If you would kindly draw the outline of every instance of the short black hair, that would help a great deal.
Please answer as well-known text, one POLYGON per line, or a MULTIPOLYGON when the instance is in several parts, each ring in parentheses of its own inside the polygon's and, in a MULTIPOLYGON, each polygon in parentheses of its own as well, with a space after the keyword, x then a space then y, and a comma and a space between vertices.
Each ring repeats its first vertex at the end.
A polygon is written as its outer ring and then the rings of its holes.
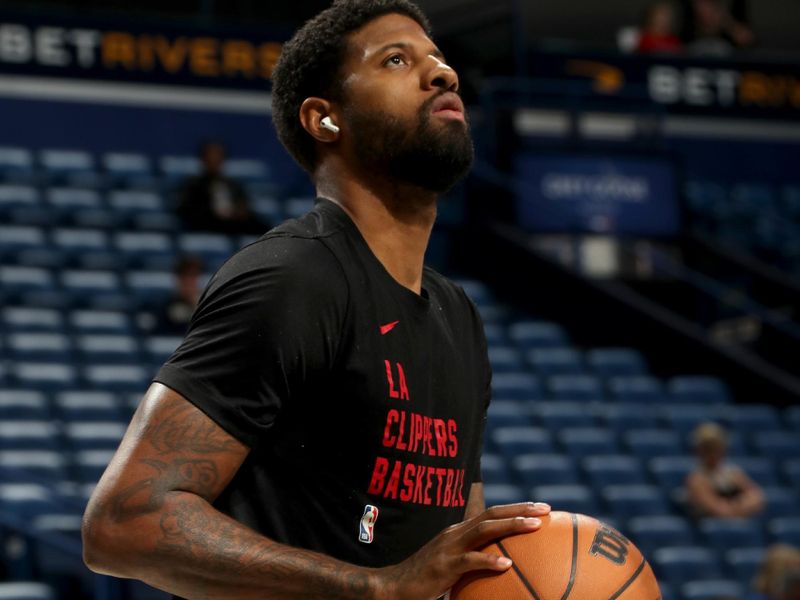
POLYGON ((341 65, 345 57, 348 35, 374 19, 387 14, 402 14, 418 22, 430 37, 431 31, 429 21, 418 6, 407 0, 335 0, 332 5, 304 24, 284 46, 281 55, 273 73, 272 108, 272 117, 279 139, 298 163, 311 173, 316 166, 316 156, 315 141, 302 126, 299 117, 300 106, 307 97, 339 98, 341 65))

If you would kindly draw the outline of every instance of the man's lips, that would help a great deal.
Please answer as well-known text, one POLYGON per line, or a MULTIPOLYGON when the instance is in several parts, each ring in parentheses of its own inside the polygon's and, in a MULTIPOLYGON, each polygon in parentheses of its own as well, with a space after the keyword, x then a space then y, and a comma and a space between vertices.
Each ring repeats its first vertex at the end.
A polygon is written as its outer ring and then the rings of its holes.
POLYGON ((464 107, 460 97, 456 94, 452 92, 446 92, 434 100, 431 107, 431 113, 439 116, 464 120, 464 107))

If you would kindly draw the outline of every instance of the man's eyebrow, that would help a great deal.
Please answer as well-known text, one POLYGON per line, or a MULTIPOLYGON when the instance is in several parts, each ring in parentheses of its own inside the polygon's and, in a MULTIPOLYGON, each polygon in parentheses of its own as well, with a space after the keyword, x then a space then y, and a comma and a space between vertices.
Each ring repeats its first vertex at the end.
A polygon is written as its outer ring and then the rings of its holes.
MULTIPOLYGON (((395 48, 410 51, 413 47, 413 45, 407 42, 391 42, 379 48, 379 49, 372 53, 374 55, 380 55, 391 49, 395 48)), ((428 54, 435 57, 446 63, 444 55, 440 49, 435 48, 428 53, 428 54)))

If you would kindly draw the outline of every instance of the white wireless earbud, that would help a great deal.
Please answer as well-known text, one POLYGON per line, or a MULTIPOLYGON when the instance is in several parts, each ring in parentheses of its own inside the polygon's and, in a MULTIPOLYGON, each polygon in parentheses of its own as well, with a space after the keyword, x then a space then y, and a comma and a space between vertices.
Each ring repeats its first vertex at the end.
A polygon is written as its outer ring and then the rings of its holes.
POLYGON ((337 134, 340 130, 340 128, 332 122, 330 116, 325 116, 320 122, 321 127, 337 134))

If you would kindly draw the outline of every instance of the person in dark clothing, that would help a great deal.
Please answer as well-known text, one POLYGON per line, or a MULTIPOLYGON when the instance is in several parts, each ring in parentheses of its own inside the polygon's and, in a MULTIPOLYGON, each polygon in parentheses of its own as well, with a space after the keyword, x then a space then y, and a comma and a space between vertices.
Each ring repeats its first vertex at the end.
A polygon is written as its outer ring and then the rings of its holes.
POLYGON ((269 225, 263 222, 250 209, 247 193, 243 186, 233 179, 224 175, 224 164, 226 157, 226 148, 220 142, 206 142, 200 147, 201 174, 186 181, 182 187, 177 210, 178 214, 187 228, 194 230, 236 234, 263 234, 269 229, 269 225))
POLYGON ((491 389, 488 351, 479 313, 462 288, 423 264, 440 197, 467 173, 475 155, 456 72, 433 42, 426 16, 409 0, 338 0, 302 27, 284 47, 273 77, 273 120, 282 143, 311 176, 319 199, 312 212, 277 227, 236 254, 215 274, 201 298, 185 340, 156 375, 112 461, 90 499, 83 522, 85 563, 98 572, 139 579, 183 598, 228 599, 430 600, 443 595, 467 572, 508 571, 511 559, 478 551, 492 540, 538 530, 551 507, 531 502, 485 508, 480 472, 482 441, 491 389))
POLYGON ((193 257, 182 257, 176 263, 174 268, 175 282, 175 290, 169 301, 165 304, 157 317, 156 330, 161 334, 185 335, 194 312, 197 306, 202 290, 200 281, 203 271, 203 262, 193 257))
POLYGON ((688 52, 695 54, 709 56, 726 56, 736 50, 752 47, 756 40, 749 22, 747 0, 682 0, 684 19, 682 36, 688 52))

